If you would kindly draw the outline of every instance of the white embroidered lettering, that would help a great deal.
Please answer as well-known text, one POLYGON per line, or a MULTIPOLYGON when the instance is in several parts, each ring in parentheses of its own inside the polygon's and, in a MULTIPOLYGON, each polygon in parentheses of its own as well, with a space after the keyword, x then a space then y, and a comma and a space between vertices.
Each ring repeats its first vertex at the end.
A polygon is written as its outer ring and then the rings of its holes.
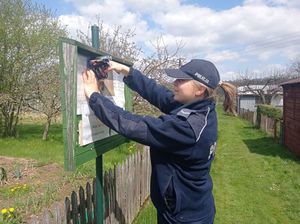
POLYGON ((208 84, 209 82, 209 80, 205 77, 202 75, 198 73, 193 74, 199 79, 200 79, 204 82, 208 84))

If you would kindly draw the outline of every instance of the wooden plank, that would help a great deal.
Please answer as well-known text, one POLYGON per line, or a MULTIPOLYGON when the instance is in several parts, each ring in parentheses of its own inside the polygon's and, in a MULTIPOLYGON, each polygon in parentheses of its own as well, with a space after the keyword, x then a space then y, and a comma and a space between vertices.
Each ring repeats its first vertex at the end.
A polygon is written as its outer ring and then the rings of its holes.
POLYGON ((115 215, 116 207, 116 191, 115 187, 116 189, 115 174, 114 169, 110 169, 109 175, 110 174, 111 190, 111 223, 116 223, 115 215))
POLYGON ((118 221, 119 219, 119 209, 120 203, 119 188, 121 184, 120 181, 120 165, 116 166, 117 165, 114 165, 115 181, 115 190, 116 194, 115 205, 115 216, 118 221))
POLYGON ((69 198, 67 196, 65 199, 65 208, 66 218, 66 222, 67 224, 71 224, 71 209, 70 205, 71 203, 69 198))
POLYGON ((79 205, 80 221, 81 224, 86 224, 86 203, 84 190, 82 186, 80 186, 79 193, 79 203, 80 201, 79 205))
POLYGON ((55 220, 55 223, 58 224, 65 223, 65 221, 61 213, 61 209, 59 205, 58 205, 56 206, 55 207, 55 211, 54 209, 55 218, 54 216, 55 220))
POLYGON ((89 182, 87 182, 86 187, 86 196, 87 210, 87 214, 88 222, 86 223, 91 224, 93 223, 93 216, 92 201, 92 197, 91 186, 89 182))
POLYGON ((122 177, 121 179, 122 187, 122 191, 120 192, 121 194, 121 207, 120 205, 121 210, 119 211, 121 211, 121 215, 120 219, 121 217, 123 221, 123 223, 126 223, 126 190, 127 192, 126 181, 127 174, 126 171, 126 161, 122 164, 121 169, 121 173, 122 177))
POLYGON ((44 224, 50 224, 50 215, 48 210, 44 210, 43 215, 42 214, 43 219, 42 220, 44 224))
POLYGON ((104 178, 103 176, 104 182, 103 190, 104 196, 104 219, 106 220, 109 215, 109 203, 108 199, 109 201, 108 192, 108 184, 107 175, 107 171, 104 172, 104 178))
POLYGON ((76 80, 74 74, 75 70, 77 47, 73 45, 66 43, 60 43, 60 67, 61 89, 62 104, 63 124, 64 148, 65 161, 64 164, 66 170, 74 170, 76 166, 74 158, 75 141, 76 141, 75 137, 72 132, 77 129, 75 121, 76 112, 74 107, 72 107, 75 97, 75 92, 76 80))
POLYGON ((74 224, 79 222, 78 215, 78 204, 77 195, 75 191, 73 191, 71 195, 71 200, 72 212, 71 214, 72 220, 74 224))
POLYGON ((133 180, 132 169, 132 156, 129 156, 127 162, 128 160, 128 169, 127 174, 128 172, 127 190, 127 194, 128 202, 127 200, 128 210, 128 215, 127 219, 128 223, 131 223, 132 209, 132 184, 133 180))
MULTIPOLYGON (((123 187, 125 187, 124 196, 124 201, 125 205, 128 205, 129 201, 128 194, 129 189, 128 182, 128 177, 130 177, 130 176, 128 172, 128 168, 129 170, 128 165, 129 167, 128 163, 129 163, 127 159, 125 162, 124 172, 125 170, 124 175, 124 182, 123 182, 125 186, 123 187), (125 175, 125 173, 127 175, 127 179, 125 175)), ((125 218, 125 222, 128 223, 129 217, 129 210, 128 206, 125 206, 124 208, 123 206, 125 218)))
POLYGON ((95 214, 96 212, 96 199, 97 201, 96 192, 96 178, 93 178, 93 184, 92 199, 92 206, 93 204, 92 209, 94 214, 93 221, 92 223, 94 224, 98 223, 97 220, 97 215, 95 214))

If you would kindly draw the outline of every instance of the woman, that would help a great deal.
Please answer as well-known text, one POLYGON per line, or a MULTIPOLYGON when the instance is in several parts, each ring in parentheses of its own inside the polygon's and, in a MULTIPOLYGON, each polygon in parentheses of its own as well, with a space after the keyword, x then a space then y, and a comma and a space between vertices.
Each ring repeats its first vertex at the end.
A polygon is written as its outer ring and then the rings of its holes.
POLYGON ((159 224, 188 223, 201 223, 210 224, 214 222, 215 208, 212 192, 212 180, 209 173, 216 147, 217 135, 217 120, 214 101, 212 95, 215 89, 220 85, 225 93, 224 110, 234 113, 234 105, 235 87, 228 83, 220 83, 219 73, 214 65, 210 61, 195 59, 177 69, 166 69, 166 73, 171 77, 175 78, 173 92, 159 85, 153 80, 147 78, 137 70, 115 62, 110 63, 109 71, 113 70, 124 75, 124 82, 131 88, 152 104, 160 109, 165 114, 157 118, 149 116, 142 116, 133 114, 118 107, 98 92, 97 81, 93 72, 89 69, 83 73, 83 77, 85 93, 89 100, 89 104, 97 117, 106 125, 122 135, 137 142, 150 146, 150 151, 152 168, 151 183, 151 198, 157 210, 157 219, 159 224))

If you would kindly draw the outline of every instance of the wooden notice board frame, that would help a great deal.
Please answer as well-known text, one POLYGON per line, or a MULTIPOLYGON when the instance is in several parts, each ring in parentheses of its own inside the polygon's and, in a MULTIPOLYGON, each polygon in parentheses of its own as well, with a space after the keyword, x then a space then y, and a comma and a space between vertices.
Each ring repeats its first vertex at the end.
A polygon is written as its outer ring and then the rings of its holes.
MULTIPOLYGON (((96 141, 86 145, 80 146, 78 141, 79 137, 79 123, 82 119, 82 115, 77 115, 77 71, 77 59, 78 55, 84 55, 91 58, 99 56, 109 55, 108 53, 100 51, 74 40, 66 38, 60 38, 59 43, 60 74, 61 82, 61 97, 63 120, 63 127, 64 149, 65 156, 64 163, 65 170, 75 170, 80 165, 103 154, 108 151, 128 141, 126 138, 118 134, 96 141)), ((124 91, 125 99, 125 109, 132 112, 132 101, 130 89, 125 85, 124 91)), ((132 63, 121 59, 117 57, 112 56, 112 60, 128 66, 132 66, 132 63)))

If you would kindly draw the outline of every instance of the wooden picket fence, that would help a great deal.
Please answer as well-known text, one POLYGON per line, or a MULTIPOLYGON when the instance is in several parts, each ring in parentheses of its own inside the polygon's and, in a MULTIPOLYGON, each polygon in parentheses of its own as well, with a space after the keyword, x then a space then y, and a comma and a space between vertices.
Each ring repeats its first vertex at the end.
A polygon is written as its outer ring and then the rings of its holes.
POLYGON ((65 200, 65 205, 66 223, 69 224, 75 224, 79 223, 84 224, 92 224, 96 223, 96 216, 94 215, 95 207, 96 207, 95 194, 96 184, 94 178, 93 183, 93 190, 92 192, 91 186, 89 182, 87 182, 86 187, 86 195, 82 185, 79 189, 79 194, 77 194, 74 190, 71 195, 71 201, 67 196, 65 200), (78 197, 79 195, 79 199, 78 201, 78 197))
MULTIPOLYGON (((105 172, 104 177, 104 224, 127 224, 132 223, 134 219, 149 196, 150 188, 150 177, 151 173, 150 156, 148 149, 144 149, 128 157, 126 161, 105 172)), ((78 193, 73 191, 70 198, 66 196, 65 203, 65 210, 58 206, 57 206, 47 211, 39 218, 33 218, 31 222, 33 224, 86 224, 92 224, 96 223, 96 216, 94 215, 96 203, 95 198, 95 192, 96 188, 95 181, 94 179, 92 185, 88 182, 87 182, 85 190, 81 186, 78 193)))
POLYGON ((261 114, 260 121, 260 123, 258 123, 257 117, 257 113, 255 112, 243 109, 240 109, 239 116, 244 119, 247 120, 254 125, 258 127, 262 130, 273 135, 273 136, 276 140, 280 140, 282 136, 281 129, 281 121, 273 119, 261 114))

